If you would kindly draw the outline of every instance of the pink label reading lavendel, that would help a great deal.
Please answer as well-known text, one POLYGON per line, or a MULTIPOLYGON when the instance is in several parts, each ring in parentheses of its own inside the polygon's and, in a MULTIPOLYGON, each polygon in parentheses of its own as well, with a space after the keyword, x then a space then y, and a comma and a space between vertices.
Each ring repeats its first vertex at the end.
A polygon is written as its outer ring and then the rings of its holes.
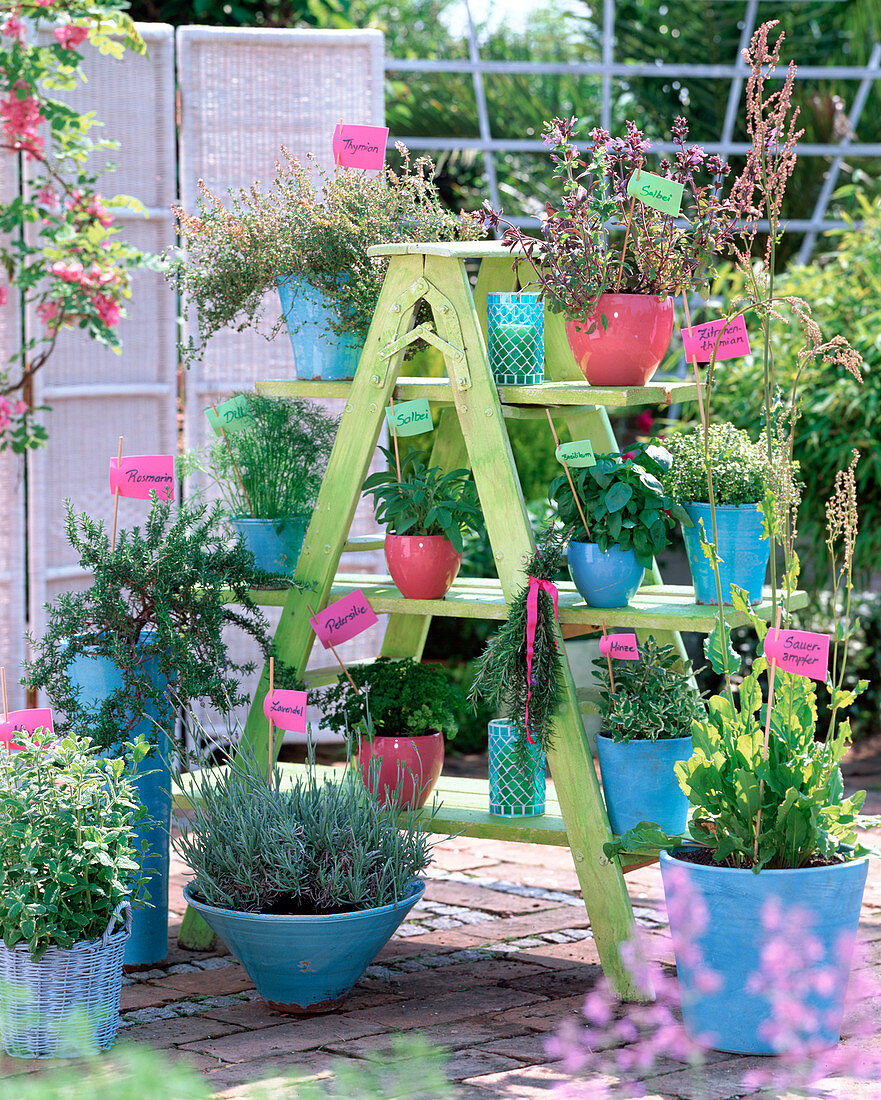
POLYGON ((325 649, 353 638, 378 621, 377 617, 362 591, 358 589, 330 605, 309 621, 325 649))
POLYGON ((639 657, 637 638, 635 634, 618 633, 605 635, 600 638, 600 651, 603 656, 607 655, 619 660, 638 661, 639 657))
POLYGON ((776 631, 772 628, 768 632, 764 642, 764 656, 782 670, 825 682, 828 669, 830 639, 828 635, 805 631, 789 630, 780 630, 776 631))
POLYGON ((716 359, 718 361, 751 354, 744 316, 740 315, 726 325, 724 318, 695 326, 690 330, 682 328, 682 335, 686 359, 691 362, 711 362, 713 355, 713 350, 719 337, 716 359))
POLYGON ((142 455, 124 457, 119 467, 116 458, 111 458, 109 475, 111 494, 117 490, 122 497, 148 500, 155 489, 158 500, 169 501, 174 499, 174 458, 170 455, 142 455))
POLYGON ((271 694, 267 693, 264 699, 263 709, 265 716, 281 729, 293 731, 302 733, 306 731, 306 717, 307 693, 303 691, 276 689, 271 694))
POLYGON ((385 162, 385 155, 389 129, 385 127, 340 124, 335 127, 332 148, 336 165, 360 169, 383 169, 385 162))

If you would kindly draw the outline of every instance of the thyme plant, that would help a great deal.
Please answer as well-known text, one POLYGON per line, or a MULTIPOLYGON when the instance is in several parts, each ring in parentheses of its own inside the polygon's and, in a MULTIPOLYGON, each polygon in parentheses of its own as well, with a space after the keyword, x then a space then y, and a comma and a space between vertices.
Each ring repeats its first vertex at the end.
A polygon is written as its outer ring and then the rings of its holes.
POLYGON ((718 489, 714 497, 717 505, 737 505, 764 502, 772 492, 774 484, 773 471, 768 462, 767 450, 762 442, 754 442, 747 431, 735 428, 731 423, 721 423, 708 426, 708 448, 701 428, 668 436, 663 443, 672 458, 672 464, 662 479, 666 491, 677 503, 709 503, 709 491, 704 462, 706 454, 711 464, 718 489))

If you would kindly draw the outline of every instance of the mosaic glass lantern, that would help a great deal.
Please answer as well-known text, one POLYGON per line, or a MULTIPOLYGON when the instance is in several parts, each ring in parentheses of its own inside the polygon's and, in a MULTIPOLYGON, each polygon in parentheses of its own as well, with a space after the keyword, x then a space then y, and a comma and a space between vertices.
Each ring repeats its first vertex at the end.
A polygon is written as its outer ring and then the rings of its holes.
POLYGON ((491 369, 498 385, 530 385, 543 383, 544 377, 544 307, 536 293, 491 293, 487 295, 488 350, 491 369))
POLYGON ((527 745, 526 763, 518 746, 519 737, 515 727, 501 720, 494 720, 489 723, 489 783, 490 813, 508 817, 525 817, 542 815, 545 811, 546 774, 545 753, 538 743, 527 745))

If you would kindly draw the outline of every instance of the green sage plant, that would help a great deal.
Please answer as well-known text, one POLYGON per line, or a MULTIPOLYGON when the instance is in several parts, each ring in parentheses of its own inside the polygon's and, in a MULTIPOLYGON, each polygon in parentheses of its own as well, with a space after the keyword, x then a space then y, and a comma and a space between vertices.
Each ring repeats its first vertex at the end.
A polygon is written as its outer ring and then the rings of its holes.
POLYGON ((708 451, 703 431, 699 426, 687 432, 673 434, 665 437, 664 444, 672 459, 671 466, 662 478, 664 487, 670 498, 678 503, 710 503, 705 464, 706 457, 712 465, 716 490, 715 505, 738 505, 764 502, 775 484, 765 444, 753 441, 748 432, 729 423, 715 423, 708 426, 708 451))
POLYGON ((226 442, 219 438, 211 447, 208 460, 209 471, 220 491, 223 502, 230 516, 277 520, 312 513, 339 423, 338 419, 313 401, 268 397, 248 392, 246 396, 254 425, 226 434, 226 442))
POLYGON ((173 843, 193 872, 192 889, 197 898, 210 905, 242 912, 305 914, 325 914, 363 910, 398 902, 405 896, 412 881, 431 862, 431 844, 417 810, 400 816, 396 807, 382 807, 351 770, 319 781, 313 765, 283 788, 281 770, 274 768, 269 784, 258 760, 243 752, 225 768, 192 772, 188 789, 193 805, 192 816, 173 843))
POLYGON ((613 690, 605 658, 594 660, 595 674, 602 687, 600 709, 603 721, 602 732, 617 742, 668 740, 691 736, 693 722, 706 718, 706 709, 693 683, 690 663, 682 658, 673 645, 660 645, 653 635, 639 642, 639 661, 616 661, 613 690))
MULTIPOLYGON (((35 737, 15 736, 22 750, 0 754, 0 935, 8 949, 23 941, 36 962, 50 947, 67 948, 81 941, 92 941, 102 936, 118 903, 136 897, 140 876, 134 843, 134 826, 147 815, 138 802, 133 780, 122 759, 105 759, 90 738, 70 735, 45 744, 39 733, 35 737)), ((148 753, 148 744, 141 739, 124 747, 136 764, 148 753)))
POLYGON ((370 664, 353 666, 348 672, 358 690, 344 677, 322 694, 323 723, 330 729, 356 740, 359 729, 372 730, 380 736, 416 736, 440 731, 448 738, 454 738, 465 699, 449 672, 440 664, 419 662, 413 659, 379 658, 370 664))
MULTIPOLYGON (((434 166, 427 156, 412 161, 406 148, 398 143, 403 165, 400 174, 389 168, 376 174, 342 167, 329 176, 312 157, 303 165, 283 147, 273 183, 266 190, 258 184, 231 194, 229 208, 205 186, 194 214, 175 208, 183 250, 169 275, 183 297, 185 311, 198 311, 199 339, 183 349, 188 358, 201 357, 206 342, 221 329, 232 326, 236 331, 260 326, 264 294, 281 278, 299 276, 318 290, 332 308, 331 327, 336 334, 353 333, 365 338, 374 313, 388 260, 366 255, 370 246, 400 242, 474 240, 484 235, 477 223, 446 210, 432 181, 434 166), (320 179, 320 194, 313 180, 320 179)), ((284 319, 279 317, 270 334, 276 335, 284 319)))
POLYGON ((561 524, 573 531, 573 540, 596 543, 604 553, 615 546, 623 550, 633 549, 640 564, 650 570, 654 559, 670 542, 670 536, 675 524, 674 516, 687 526, 692 525, 687 514, 666 495, 662 481, 670 467, 671 460, 668 451, 656 446, 639 444, 629 453, 633 458, 617 453, 596 455, 596 465, 569 471, 589 528, 584 525, 567 476, 562 474, 551 483, 548 496, 555 503, 561 524))
POLYGON ((267 657, 271 647, 266 620, 250 595, 268 576, 255 567, 252 555, 240 543, 231 543, 222 528, 221 508, 185 502, 178 506, 154 500, 144 525, 119 532, 114 550, 104 524, 84 514, 77 516, 68 502, 66 528, 68 542, 79 557, 79 565, 94 578, 88 589, 63 593, 48 609, 43 637, 30 639, 34 656, 26 666, 24 682, 31 688, 45 692, 56 711, 58 731, 87 732, 101 748, 115 750, 147 712, 158 716, 158 725, 168 727, 175 706, 203 699, 223 713, 250 700, 241 690, 240 679, 256 666, 253 661, 235 662, 228 651, 225 630, 235 626, 252 639, 258 652, 267 657), (75 660, 92 656, 109 659, 120 671, 123 683, 95 708, 82 699, 71 678, 75 660))
POLYGON ((425 463, 428 451, 410 451, 400 462, 400 480, 396 474, 395 455, 387 448, 380 448, 388 461, 389 468, 371 475, 364 481, 363 492, 373 496, 376 519, 398 535, 442 535, 450 541, 457 552, 464 552, 464 531, 478 531, 482 526, 482 513, 477 502, 476 488, 468 470, 463 468, 445 472, 438 466, 429 467, 425 463))

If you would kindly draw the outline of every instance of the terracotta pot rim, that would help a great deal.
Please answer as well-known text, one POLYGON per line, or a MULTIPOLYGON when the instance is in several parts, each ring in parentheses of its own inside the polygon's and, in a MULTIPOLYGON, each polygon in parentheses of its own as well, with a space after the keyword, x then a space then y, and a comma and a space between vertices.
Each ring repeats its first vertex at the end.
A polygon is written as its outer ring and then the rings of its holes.
POLYGON ((453 547, 452 541, 443 535, 423 535, 407 533, 402 535, 390 532, 387 532, 385 537, 388 539, 410 540, 414 539, 423 540, 441 541, 453 547))
POLYGON ((397 740, 415 738, 443 737, 443 732, 438 730, 430 730, 423 733, 413 733, 375 734, 372 741, 362 736, 360 740, 363 743, 369 744, 380 740, 397 740))

